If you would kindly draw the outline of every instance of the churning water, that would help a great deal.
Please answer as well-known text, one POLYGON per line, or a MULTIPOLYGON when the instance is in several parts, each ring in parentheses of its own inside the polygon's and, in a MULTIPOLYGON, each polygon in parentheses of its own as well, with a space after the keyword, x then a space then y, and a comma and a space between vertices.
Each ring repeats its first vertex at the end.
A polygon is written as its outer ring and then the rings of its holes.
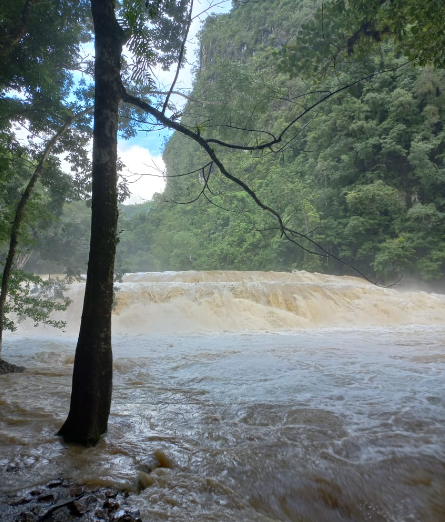
POLYGON ((5 339, 3 356, 6 360, 27 366, 28 372, 0 377, 0 492, 12 493, 62 476, 85 483, 118 485, 134 491, 132 498, 146 521, 264 521, 333 522, 340 521, 443 522, 445 518, 445 298, 440 295, 379 289, 356 279, 304 274, 213 272, 132 274, 120 286, 114 322, 114 393, 109 432, 95 448, 85 449, 65 445, 54 435, 67 415, 81 287, 72 288, 74 302, 68 314, 70 325, 66 334, 24 330, 5 339), (171 466, 146 473, 155 453, 170 458, 171 466), (138 482, 147 487, 137 494, 138 482))

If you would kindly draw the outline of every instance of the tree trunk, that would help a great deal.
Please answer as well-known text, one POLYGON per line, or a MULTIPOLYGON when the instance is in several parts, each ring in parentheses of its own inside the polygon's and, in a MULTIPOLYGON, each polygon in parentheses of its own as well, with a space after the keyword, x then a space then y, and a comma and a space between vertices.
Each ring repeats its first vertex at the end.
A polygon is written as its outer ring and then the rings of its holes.
POLYGON ((25 209, 33 190, 41 175, 44 169, 45 163, 53 148, 59 139, 66 131, 75 119, 86 114, 91 109, 87 109, 75 117, 69 117, 64 125, 53 137, 48 143, 44 150, 41 158, 17 206, 11 232, 8 252, 2 274, 0 296, 0 354, 1 354, 3 334, 4 312, 9 286, 9 281, 13 266, 19 239, 21 225, 24 217, 25 209))
POLYGON ((115 19, 113 0, 91 0, 95 34, 95 102, 93 144, 92 191, 92 217, 90 249, 84 302, 79 336, 75 356, 70 409, 68 417, 59 432, 65 441, 90 446, 96 444, 102 434, 106 432, 111 403, 112 383, 111 317, 113 297, 113 281, 114 263, 117 240, 117 138, 119 107, 122 88, 120 74, 120 63, 122 47, 125 41, 125 35, 115 19))

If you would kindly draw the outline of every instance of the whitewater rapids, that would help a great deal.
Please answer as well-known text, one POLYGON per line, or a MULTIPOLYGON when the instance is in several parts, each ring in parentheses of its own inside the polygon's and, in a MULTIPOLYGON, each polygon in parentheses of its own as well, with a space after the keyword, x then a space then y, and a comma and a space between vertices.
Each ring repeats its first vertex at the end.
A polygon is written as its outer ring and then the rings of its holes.
MULTIPOLYGON (((288 331, 304 328, 409 325, 445 325, 445 295, 406 290, 403 286, 392 289, 381 288, 354 277, 340 277, 304 272, 285 273, 275 272, 193 271, 185 272, 136 273, 124 276, 124 282, 116 284, 116 304, 113 319, 114 334, 168 333, 288 331)), ((68 320, 68 331, 76 333, 79 326, 84 288, 83 283, 72 286, 71 293, 73 303, 66 315, 60 317, 68 320)))
POLYGON ((54 435, 67 415, 75 344, 83 289, 81 284, 71 288, 73 303, 66 315, 69 323, 65 334, 43 329, 24 329, 4 339, 4 359, 28 367, 27 373, 0 376, 0 492, 11 493, 43 484, 60 475, 83 483, 116 485, 131 490, 131 499, 147 522, 269 522, 273 521, 316 522, 441 522, 445 521, 445 300, 443 295, 378 288, 355 278, 303 273, 213 272, 129 274, 119 286, 113 320, 114 392, 109 432, 96 448, 84 449, 65 445, 54 435), (138 482, 157 451, 167 455, 173 467, 153 471, 144 490, 137 494, 138 482))

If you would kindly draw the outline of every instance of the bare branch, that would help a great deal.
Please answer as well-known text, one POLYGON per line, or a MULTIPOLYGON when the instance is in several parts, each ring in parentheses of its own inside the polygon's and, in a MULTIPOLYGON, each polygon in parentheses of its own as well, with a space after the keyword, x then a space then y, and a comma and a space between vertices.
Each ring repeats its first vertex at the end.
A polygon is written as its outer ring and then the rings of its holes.
POLYGON ((288 124, 282 131, 278 137, 264 144, 253 146, 247 146, 228 143, 221 140, 211 138, 207 140, 207 143, 214 143, 221 146, 237 150, 245 150, 249 151, 262 150, 270 148, 274 145, 280 143, 287 132, 292 127, 300 120, 309 113, 316 107, 323 103, 332 97, 356 85, 361 82, 370 80, 375 77, 383 73, 392 72, 401 68, 412 62, 412 59, 398 66, 373 73, 369 75, 356 80, 333 91, 328 91, 328 94, 305 109, 288 124))
POLYGON ((181 46, 178 61, 177 67, 174 79, 172 83, 163 105, 162 112, 164 115, 168 106, 168 102, 176 84, 182 64, 183 59, 185 50, 185 45, 187 40, 191 25, 192 21, 192 16, 193 6, 194 0, 191 0, 190 4, 190 8, 188 20, 184 37, 181 46))
POLYGON ((229 124, 219 124, 217 125, 208 125, 205 127, 210 128, 226 128, 243 131, 245 132, 256 133, 260 133, 265 134, 269 136, 274 140, 276 139, 274 135, 273 134, 269 132, 264 130, 250 129, 244 126, 245 127, 240 127, 235 125, 229 124))
MULTIPOLYGON (((350 268, 368 281, 377 286, 381 286, 369 278, 357 268, 327 250, 319 243, 306 234, 293 230, 286 226, 280 214, 260 199, 252 188, 243 181, 229 172, 219 158, 211 144, 215 143, 219 145, 237 150, 263 150, 281 142, 288 131, 304 116, 312 111, 322 103, 330 98, 363 81, 369 80, 380 74, 396 70, 404 66, 407 62, 396 67, 374 73, 343 86, 334 91, 329 91, 327 95, 311 105, 290 122, 281 132, 278 137, 265 144, 249 147, 225 143, 220 140, 203 138, 199 132, 195 132, 188 127, 170 119, 161 112, 146 102, 128 93, 123 88, 122 97, 123 101, 140 108, 155 117, 159 122, 193 140, 203 148, 224 177, 236 184, 248 194, 258 207, 270 214, 278 222, 278 226, 281 236, 305 251, 311 254, 326 258, 331 257, 340 263, 350 268), (298 237, 304 240, 315 247, 318 251, 314 251, 305 247, 294 238, 298 237)), ((208 187, 206 179, 205 184, 199 195, 188 203, 196 202, 208 187)), ((188 204, 183 201, 178 204, 188 204)), ((389 286, 394 286, 397 282, 389 286)))
POLYGON ((166 203, 173 203, 182 205, 186 205, 191 204, 197 201, 204 193, 206 188, 208 188, 207 186, 207 182, 205 179, 204 185, 202 189, 196 197, 191 200, 184 202, 177 201, 173 200, 165 200, 166 203))
POLYGON ((213 3, 203 10, 198 14, 194 16, 193 15, 192 21, 202 16, 202 15, 215 7, 216 7, 223 4, 228 2, 228 0, 220 0, 220 1, 213 3))
POLYGON ((150 167, 163 173, 159 174, 141 173, 137 173, 130 171, 129 169, 125 169, 129 172, 130 175, 139 176, 140 178, 146 176, 154 177, 171 178, 176 178, 188 176, 195 174, 202 171, 206 168, 212 164, 211 160, 210 162, 199 168, 189 172, 178 174, 169 175, 164 173, 159 169, 156 167, 150 167))

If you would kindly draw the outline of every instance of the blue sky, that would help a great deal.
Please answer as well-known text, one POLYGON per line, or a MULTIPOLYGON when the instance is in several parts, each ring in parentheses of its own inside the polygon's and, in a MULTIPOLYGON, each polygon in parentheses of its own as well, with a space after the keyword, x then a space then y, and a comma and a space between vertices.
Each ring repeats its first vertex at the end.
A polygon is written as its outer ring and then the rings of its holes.
MULTIPOLYGON (((131 183, 132 196, 128 202, 137 203, 151 198, 155 192, 162 192, 164 185, 162 178, 149 176, 150 173, 159 176, 159 170, 163 171, 162 153, 166 140, 171 134, 167 129, 147 133, 141 131, 137 137, 125 141, 121 140, 118 147, 120 157, 127 167, 127 173, 128 179, 131 183), (135 174, 145 174, 140 176, 135 174)), ((182 69, 175 89, 187 92, 191 91, 193 79, 192 69, 198 44, 196 35, 206 17, 211 13, 227 13, 231 7, 231 0, 195 0, 194 5, 195 18, 190 31, 186 55, 187 65, 182 69)), ((155 70, 159 85, 159 90, 168 90, 174 77, 175 68, 169 71, 155 70)), ((182 98, 178 97, 172 101, 178 104, 184 103, 182 98)))
MULTIPOLYGON (((129 182, 132 195, 126 203, 139 203, 150 199, 155 192, 162 192, 165 185, 161 175, 165 168, 162 158, 162 153, 166 140, 172 133, 166 129, 162 129, 150 132, 140 132, 138 136, 129 140, 118 140, 118 153, 126 168, 123 173, 129 182)), ((194 18, 189 35, 186 58, 187 63, 181 70, 175 89, 186 93, 191 91, 193 80, 192 73, 198 42, 196 35, 200 29, 202 23, 210 13, 227 13, 231 7, 231 0, 194 0, 194 18)), ((176 68, 163 72, 160 67, 155 73, 158 83, 157 90, 162 91, 168 91, 175 74, 176 68)), ((16 131, 17 138, 25 143, 29 140, 29 131, 24 127, 17 126, 16 131)), ((179 108, 184 102, 184 98, 172 96, 172 100, 179 108)), ((72 171, 70 164, 62 157, 62 168, 68 172, 72 171)), ((95 46, 91 43, 84 48, 85 53, 92 55, 95 46)), ((79 82, 82 76, 80 72, 75 78, 79 82)))

